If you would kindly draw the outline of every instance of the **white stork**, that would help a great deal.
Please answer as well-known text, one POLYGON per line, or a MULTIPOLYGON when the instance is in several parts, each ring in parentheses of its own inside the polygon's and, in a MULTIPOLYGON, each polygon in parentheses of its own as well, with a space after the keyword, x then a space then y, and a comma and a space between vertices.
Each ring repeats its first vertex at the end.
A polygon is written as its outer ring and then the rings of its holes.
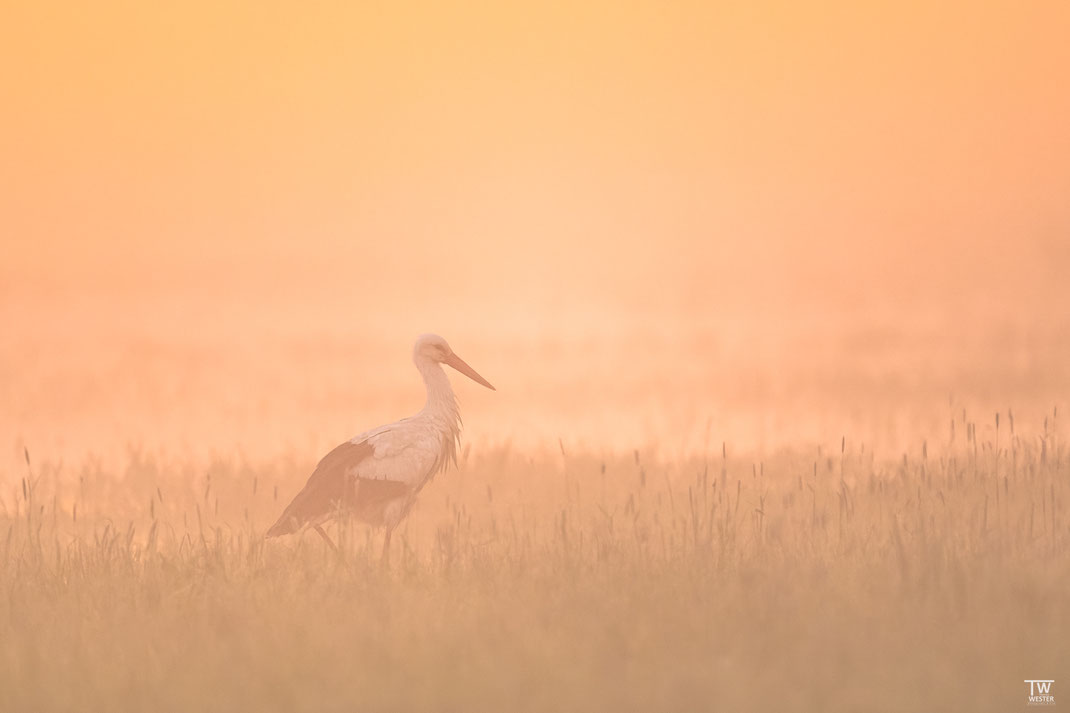
POLYGON ((413 352, 413 360, 425 383, 427 394, 425 407, 414 416, 367 431, 336 447, 321 460, 303 488, 286 508, 278 520, 266 533, 267 538, 296 532, 306 525, 312 526, 336 551, 337 546, 321 527, 325 522, 349 515, 377 527, 386 527, 382 559, 388 561, 391 532, 409 512, 419 491, 438 472, 455 463, 461 425, 458 405, 448 378, 441 366, 446 364, 491 390, 493 386, 453 352, 444 338, 434 334, 425 334, 417 338, 413 352))

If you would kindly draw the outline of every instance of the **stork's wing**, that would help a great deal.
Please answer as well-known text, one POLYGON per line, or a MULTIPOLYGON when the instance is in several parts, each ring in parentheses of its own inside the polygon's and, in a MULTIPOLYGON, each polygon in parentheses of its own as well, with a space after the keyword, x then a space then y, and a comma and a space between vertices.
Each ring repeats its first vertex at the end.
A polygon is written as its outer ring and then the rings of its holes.
POLYGON ((330 451, 319 463, 304 487, 287 507, 278 520, 266 533, 267 538, 294 532, 306 523, 319 521, 338 508, 350 490, 347 486, 350 482, 358 465, 375 454, 373 447, 367 440, 355 443, 349 440, 330 451))

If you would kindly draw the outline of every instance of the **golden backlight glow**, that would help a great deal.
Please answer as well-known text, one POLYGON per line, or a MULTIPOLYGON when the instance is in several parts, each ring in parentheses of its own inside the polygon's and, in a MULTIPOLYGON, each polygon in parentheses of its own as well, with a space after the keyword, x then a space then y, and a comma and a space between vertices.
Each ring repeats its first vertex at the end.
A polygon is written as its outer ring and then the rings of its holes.
MULTIPOLYGON (((1045 602, 1065 604, 1068 550, 1066 428, 1070 372, 1070 10, 1064 2, 759 2, 415 3, 8 3, 0 12, 0 541, 12 522, 0 582, 32 601, 49 580, 21 580, 13 563, 67 555, 107 525, 135 550, 168 517, 173 558, 240 531, 234 567, 288 568, 401 597, 432 619, 431 594, 412 594, 404 578, 424 571, 443 600, 466 589, 437 579, 443 522, 468 550, 457 566, 469 574, 498 556, 549 579, 560 561, 489 545, 507 522, 551 541, 615 542, 649 515, 662 525, 697 509, 697 471, 721 510, 705 505, 721 606, 744 602, 748 562, 765 578, 796 562, 812 585, 800 610, 823 601, 819 568, 841 560, 860 581, 892 550, 906 568, 919 527, 944 548, 927 565, 943 585, 901 584, 934 619, 946 613, 927 593, 971 584, 976 551, 1025 562, 991 577, 1022 580, 1045 602), (461 467, 430 485, 408 523, 399 574, 326 563, 316 540, 251 545, 328 449, 362 430, 415 412, 425 396, 410 357, 414 337, 437 331, 499 390, 491 393, 453 374, 466 426, 461 467), (885 477, 904 489, 897 506, 855 502, 885 477), (968 461, 979 484, 959 501, 931 470, 960 478, 968 461), (44 501, 54 510, 43 541, 25 528, 27 513, 44 501), (758 544, 789 540, 771 560, 758 544), (967 564, 937 566, 963 547, 967 564), (41 477, 37 500, 19 484, 41 477), (1014 483, 1030 462, 1037 480, 1014 483)), ((799 694, 777 710, 971 709, 970 701, 1020 703, 1015 680, 1065 674, 1066 623, 1053 620, 1033 651, 989 669, 957 670, 960 699, 925 694, 920 667, 886 681, 828 663, 810 679, 791 661, 866 648, 799 649, 800 631, 771 627, 767 645, 799 694), (823 697, 846 672, 862 675, 842 697, 823 697)), ((716 680, 725 710, 738 709, 757 674, 759 628, 713 631, 727 642, 710 653, 680 619, 656 635, 625 629, 619 646, 642 648, 649 686, 630 674, 635 696, 599 697, 602 652, 593 648, 560 699, 534 697, 533 709, 690 708, 716 680), (675 642, 705 662, 699 671, 661 676, 675 642)), ((334 710, 340 700, 383 709, 518 709, 473 683, 421 695, 389 683, 369 697, 307 702, 308 678, 254 709, 334 710)), ((12 709, 65 709, 63 695, 45 689, 32 662, 52 654, 28 627, 0 646, 0 678, 12 709)), ((674 547, 701 540, 698 523, 690 534, 669 527, 656 556, 609 544, 612 587, 630 592, 635 578, 696 566, 674 547)), ((69 651, 100 709, 160 709, 117 668, 98 669, 69 651)), ((184 689, 184 706, 238 708, 224 684, 197 670, 148 680, 184 689)), ((552 657, 591 637, 576 628, 532 654, 531 665, 553 680, 552 657)), ((522 656, 478 639, 472 656, 507 659, 506 686, 524 687, 522 656)), ((934 638, 1006 651, 1002 630, 986 638, 961 622, 934 638)), ((511 634, 524 638, 554 606, 533 594, 511 634)), ((852 580, 832 590, 871 609, 893 604, 852 580)), ((646 608, 617 599, 608 608, 656 628, 655 591, 646 608)), ((360 635, 405 659, 398 623, 360 635)), ((976 612, 1004 610, 1003 590, 985 578, 976 612)), ((181 644, 151 654, 160 667, 201 645, 171 630, 181 644)), ((92 616, 64 599, 57 618, 74 631, 92 616)), ((776 617, 790 605, 756 596, 754 617, 776 617)), ((146 645, 128 620, 109 646, 146 645)), ((890 651, 910 648, 886 637, 894 624, 869 632, 890 651)), ((206 661, 230 656, 227 640, 213 639, 206 661)), ((836 631, 861 628, 818 614, 813 620, 836 631)), ((350 545, 364 553, 375 534, 357 530, 350 545)), ((203 602, 193 608, 202 623, 220 612, 203 602)), ((217 584, 208 598, 247 596, 217 584)), ((581 591, 566 615, 584 621, 581 591)), ((1024 617, 1014 621, 1035 634, 1045 623, 1024 617)), ((248 677, 274 676, 252 662, 248 677)), ((450 633, 428 634, 446 650, 450 633)))
MULTIPOLYGON (((125 442, 279 449, 307 446, 310 431, 326 443, 371 418, 398 414, 374 400, 419 388, 403 359, 412 335, 433 328, 482 356, 507 389, 492 403, 470 404, 472 433, 501 440, 551 435, 619 448, 666 439, 674 449, 713 423, 718 437, 761 446, 785 431, 832 439, 849 427, 834 401, 865 417, 872 389, 894 382, 894 397, 922 395, 924 411, 953 394, 1003 408, 1038 383, 1037 406, 1047 407, 1052 385, 1065 387, 1070 215, 1070 103, 1066 11, 1058 4, 973 6, 845 3, 814 8, 804 4, 485 6, 222 7, 217 4, 70 6, 33 3, 5 11, 0 182, 5 360, 5 430, 47 447, 104 450, 125 442), (1015 388, 982 384, 991 369, 1014 378, 1015 388), (1058 344, 1022 352, 1023 338, 1058 344)), ((878 423, 869 437, 906 445, 878 423)))

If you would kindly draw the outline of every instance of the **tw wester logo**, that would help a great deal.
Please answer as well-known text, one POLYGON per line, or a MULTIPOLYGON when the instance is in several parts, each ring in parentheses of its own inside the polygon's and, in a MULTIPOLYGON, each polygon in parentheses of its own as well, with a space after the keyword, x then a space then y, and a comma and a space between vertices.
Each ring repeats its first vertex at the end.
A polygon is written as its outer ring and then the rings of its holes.
POLYGON ((1038 706, 1055 705, 1055 701, 1054 696, 1051 691, 1054 680, 1027 680, 1023 682, 1030 684, 1030 691, 1028 701, 1028 705, 1032 706, 1036 705, 1038 706))

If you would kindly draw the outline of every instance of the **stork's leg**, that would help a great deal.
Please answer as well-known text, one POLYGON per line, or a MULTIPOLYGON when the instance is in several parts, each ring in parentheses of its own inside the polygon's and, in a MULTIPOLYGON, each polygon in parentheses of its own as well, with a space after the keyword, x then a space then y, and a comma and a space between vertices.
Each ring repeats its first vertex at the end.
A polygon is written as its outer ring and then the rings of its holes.
POLYGON ((338 547, 329 536, 325 531, 322 526, 318 524, 314 526, 315 531, 319 534, 332 549, 337 555, 340 552, 338 547))

